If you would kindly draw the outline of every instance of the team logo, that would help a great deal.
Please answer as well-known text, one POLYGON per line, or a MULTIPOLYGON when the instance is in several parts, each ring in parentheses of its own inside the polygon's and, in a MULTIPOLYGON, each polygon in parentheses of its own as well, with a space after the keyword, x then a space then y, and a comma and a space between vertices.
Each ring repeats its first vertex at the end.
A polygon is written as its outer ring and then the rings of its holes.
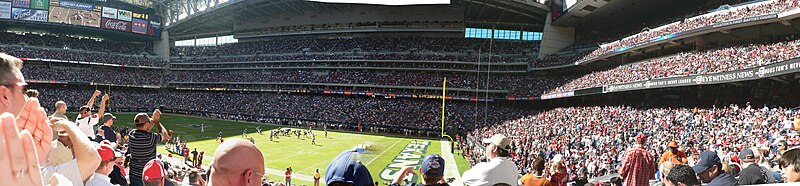
POLYGON ((697 76, 694 80, 694 81, 696 84, 700 84, 704 83, 703 77, 701 76, 697 76))
POLYGON ((756 73, 759 76, 757 77, 762 77, 767 73, 765 69, 765 67, 760 67, 756 73))

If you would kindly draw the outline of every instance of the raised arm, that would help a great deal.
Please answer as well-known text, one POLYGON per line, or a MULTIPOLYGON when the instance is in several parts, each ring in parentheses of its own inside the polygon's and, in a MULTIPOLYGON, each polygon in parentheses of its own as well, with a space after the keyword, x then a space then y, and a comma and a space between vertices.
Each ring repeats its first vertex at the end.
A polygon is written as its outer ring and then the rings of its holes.
POLYGON ((91 143, 84 133, 72 122, 62 120, 57 122, 52 125, 52 128, 58 131, 64 131, 68 134, 69 138, 72 143, 72 147, 73 153, 77 162, 82 180, 88 179, 93 173, 99 165, 101 160, 100 157, 95 148, 92 147, 91 143))
POLYGON ((168 132, 161 122, 160 123, 161 111, 158 109, 156 109, 153 114, 153 121, 157 128, 159 132, 162 136, 162 142, 168 141, 169 139, 169 134, 168 132))
POLYGON ((101 107, 99 108, 97 113, 100 118, 102 118, 105 112, 105 111, 109 98, 108 94, 105 94, 101 99, 101 107))
POLYGON ((95 98, 101 94, 102 93, 98 90, 95 90, 94 94, 92 96, 86 105, 90 108, 93 108, 93 105, 95 101, 95 98))

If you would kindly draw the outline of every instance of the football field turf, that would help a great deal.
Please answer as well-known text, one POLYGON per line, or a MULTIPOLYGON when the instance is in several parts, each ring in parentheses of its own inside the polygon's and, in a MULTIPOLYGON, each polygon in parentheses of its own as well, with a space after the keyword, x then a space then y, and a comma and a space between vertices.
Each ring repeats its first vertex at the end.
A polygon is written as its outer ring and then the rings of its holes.
MULTIPOLYGON (((293 184, 308 185, 314 185, 308 178, 313 175, 315 170, 319 169, 323 183, 326 168, 333 158, 345 150, 352 149, 361 144, 366 144, 370 146, 360 157, 361 162, 367 166, 374 180, 381 183, 388 182, 390 177, 402 166, 406 165, 418 167, 425 154, 438 154, 443 155, 441 139, 420 139, 384 136, 372 134, 328 131, 327 138, 322 130, 313 130, 316 137, 316 145, 311 145, 311 139, 301 136, 299 140, 296 136, 288 137, 282 136, 271 141, 269 139, 270 130, 278 128, 277 126, 202 118, 190 116, 172 115, 165 114, 162 118, 162 122, 168 130, 173 130, 173 135, 180 137, 181 141, 188 141, 190 150, 205 151, 204 165, 208 165, 213 159, 214 151, 220 143, 216 141, 217 133, 222 131, 224 140, 239 138, 249 140, 249 137, 253 137, 257 146, 265 156, 265 165, 269 179, 283 182, 283 172, 286 168, 291 166, 293 170, 293 184), (255 126, 261 126, 263 136, 256 133, 255 126), (246 127, 248 132, 248 138, 242 137, 242 132, 246 127), (206 126, 205 131, 201 132, 200 123, 206 126)), ((446 167, 453 169, 457 167, 459 175, 467 170, 469 166, 462 156, 454 155, 455 165, 446 165, 446 167)), ((114 124, 132 127, 134 114, 114 114, 117 118, 114 124)), ((158 146, 158 152, 164 154, 168 153, 163 146, 158 146)), ((153 131, 157 131, 154 127, 153 131)))

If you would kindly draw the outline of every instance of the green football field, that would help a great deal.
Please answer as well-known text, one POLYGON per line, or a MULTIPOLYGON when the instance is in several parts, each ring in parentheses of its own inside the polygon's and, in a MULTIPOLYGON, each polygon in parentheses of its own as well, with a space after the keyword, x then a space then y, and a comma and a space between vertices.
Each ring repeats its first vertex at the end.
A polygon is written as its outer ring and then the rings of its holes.
MULTIPOLYGON (((441 139, 432 139, 393 137, 370 134, 328 131, 328 136, 324 137, 324 131, 314 130, 317 145, 311 145, 311 138, 282 137, 269 141, 269 130, 279 128, 276 126, 202 118, 190 116, 172 115, 165 115, 161 117, 163 122, 168 130, 173 130, 175 136, 179 136, 182 141, 189 141, 189 148, 205 152, 204 165, 209 165, 215 150, 219 144, 216 140, 217 133, 222 130, 224 140, 242 138, 243 129, 248 128, 248 139, 252 136, 265 157, 265 165, 270 180, 283 181, 283 172, 286 168, 291 166, 293 170, 293 184, 304 185, 313 185, 312 181, 302 178, 309 178, 317 168, 324 179, 325 171, 329 163, 340 153, 345 150, 352 149, 360 144, 370 144, 369 149, 359 157, 361 162, 367 166, 374 180, 382 183, 390 181, 389 177, 403 165, 418 166, 426 154, 442 154, 442 144, 441 139), (255 126, 261 126, 263 136, 256 133, 255 126), (201 123, 206 125, 205 132, 201 132, 200 125, 201 123)), ((114 125, 121 125, 133 127, 133 118, 135 114, 114 114, 117 118, 114 125)), ((468 162, 462 157, 454 154, 454 159, 458 169, 459 176, 469 168, 468 162)), ((162 154, 169 153, 162 145, 158 150, 162 154)))

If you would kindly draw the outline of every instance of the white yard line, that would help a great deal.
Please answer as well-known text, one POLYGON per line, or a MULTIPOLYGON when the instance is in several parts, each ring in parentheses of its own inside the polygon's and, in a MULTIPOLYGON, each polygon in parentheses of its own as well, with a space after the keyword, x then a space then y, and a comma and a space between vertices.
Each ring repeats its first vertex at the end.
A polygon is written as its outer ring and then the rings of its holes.
POLYGON ((450 144, 448 140, 441 140, 441 150, 442 154, 441 155, 442 157, 445 161, 445 177, 446 179, 451 178, 455 178, 455 181, 454 181, 448 185, 459 186, 463 185, 458 167, 453 154, 450 150, 451 148, 450 144))
POLYGON ((385 150, 380 154, 367 163, 363 165, 368 165, 370 164, 376 159, 381 156, 394 146, 399 142, 401 141, 405 141, 402 139, 400 139, 395 142, 395 143, 385 150))

